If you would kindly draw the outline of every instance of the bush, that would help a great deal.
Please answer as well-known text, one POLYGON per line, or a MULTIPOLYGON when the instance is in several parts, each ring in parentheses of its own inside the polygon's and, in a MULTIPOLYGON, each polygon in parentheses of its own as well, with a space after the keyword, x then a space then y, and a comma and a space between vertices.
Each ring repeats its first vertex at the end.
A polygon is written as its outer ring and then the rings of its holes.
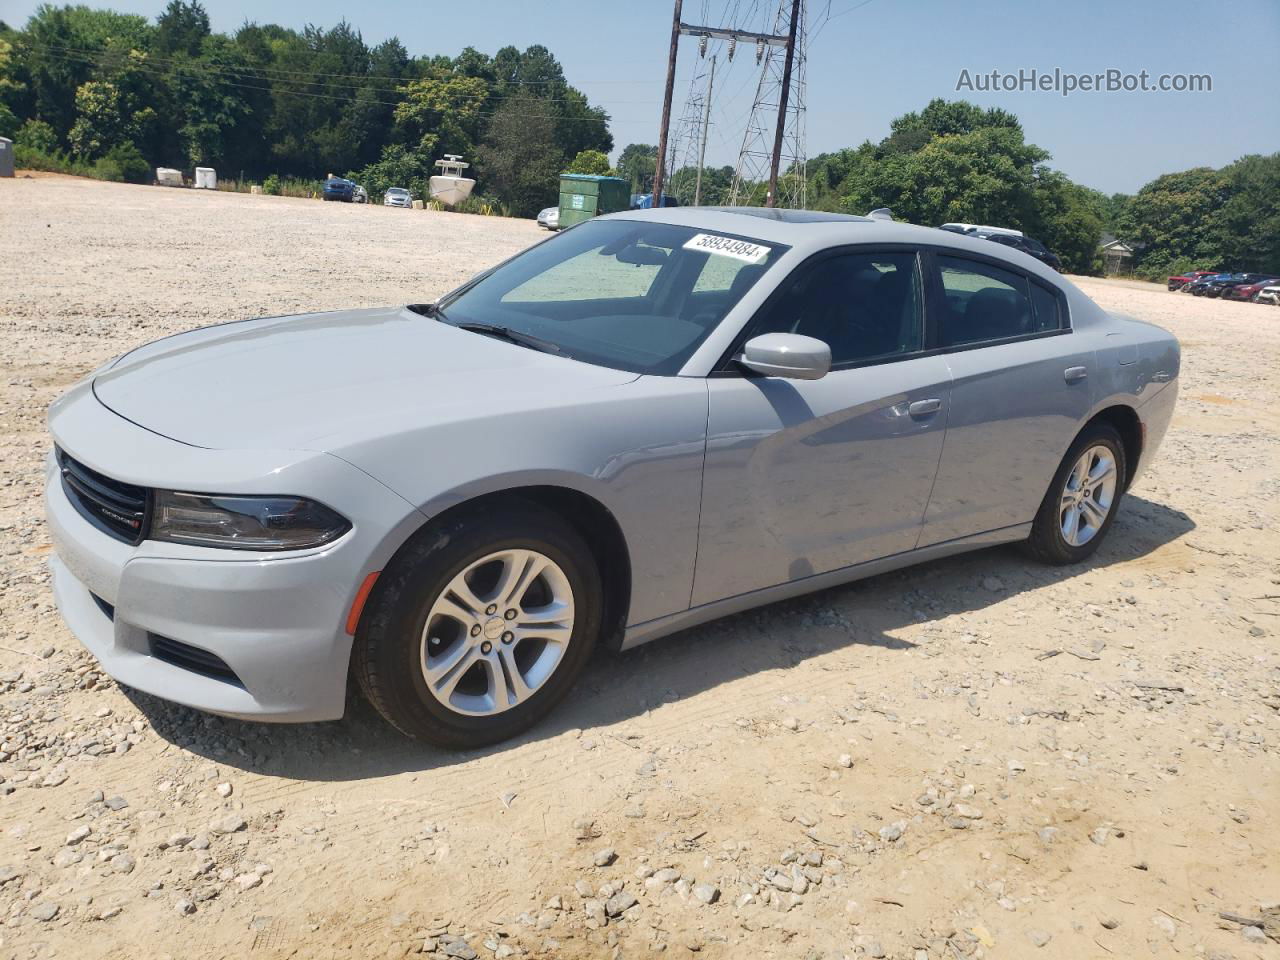
POLYGON ((148 183, 151 178, 151 169, 136 146, 130 143, 117 146, 93 163, 87 163, 56 150, 46 152, 22 145, 14 145, 15 165, 20 168, 59 173, 115 182, 148 183))
POLYGON ((142 184, 151 180, 151 169, 137 147, 132 143, 124 143, 114 147, 95 163, 95 170, 100 179, 142 184))
POLYGON ((276 196, 281 195, 281 181, 279 176, 273 173, 265 178, 262 185, 262 190, 264 194, 276 196))
POLYGON ((76 176, 95 177, 94 166, 78 162, 60 151, 44 152, 16 144, 14 150, 16 168, 67 174, 76 176))
POLYGON ((16 147, 24 147, 45 154, 53 154, 57 148, 57 137, 52 127, 46 122, 36 119, 28 119, 17 132, 14 141, 16 147))

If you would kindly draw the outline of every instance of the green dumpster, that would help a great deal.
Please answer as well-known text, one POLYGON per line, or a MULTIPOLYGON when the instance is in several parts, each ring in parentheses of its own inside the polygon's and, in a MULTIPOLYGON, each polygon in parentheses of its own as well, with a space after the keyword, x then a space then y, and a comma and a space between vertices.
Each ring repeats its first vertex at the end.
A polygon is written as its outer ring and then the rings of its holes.
POLYGON ((618 177, 578 174, 562 174, 560 178, 559 217, 559 228, 563 229, 599 215, 628 209, 630 202, 630 181, 618 177))

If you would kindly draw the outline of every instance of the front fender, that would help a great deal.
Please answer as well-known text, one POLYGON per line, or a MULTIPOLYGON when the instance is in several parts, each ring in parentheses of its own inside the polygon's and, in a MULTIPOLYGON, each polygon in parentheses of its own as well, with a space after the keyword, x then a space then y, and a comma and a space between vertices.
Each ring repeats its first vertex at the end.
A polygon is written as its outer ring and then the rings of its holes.
POLYGON ((642 377, 625 384, 524 409, 414 427, 386 438, 361 442, 339 454, 374 476, 430 517, 484 495, 533 486, 563 487, 590 496, 612 513, 623 533, 632 562, 631 622, 639 622, 688 609, 696 552, 706 434, 707 396, 705 380, 679 377, 642 377))

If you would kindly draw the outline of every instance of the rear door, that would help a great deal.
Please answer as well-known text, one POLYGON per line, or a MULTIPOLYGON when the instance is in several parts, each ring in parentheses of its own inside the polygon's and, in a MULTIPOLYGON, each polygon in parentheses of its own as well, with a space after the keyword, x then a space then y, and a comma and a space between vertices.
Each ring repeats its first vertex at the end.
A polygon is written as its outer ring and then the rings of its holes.
POLYGON ((931 257, 931 310, 938 323, 932 334, 953 378, 946 439, 919 543, 920 547, 1031 521, 1066 450, 1091 406, 1089 375, 1095 356, 1071 330, 1065 298, 1053 287, 998 260, 939 251, 931 257))

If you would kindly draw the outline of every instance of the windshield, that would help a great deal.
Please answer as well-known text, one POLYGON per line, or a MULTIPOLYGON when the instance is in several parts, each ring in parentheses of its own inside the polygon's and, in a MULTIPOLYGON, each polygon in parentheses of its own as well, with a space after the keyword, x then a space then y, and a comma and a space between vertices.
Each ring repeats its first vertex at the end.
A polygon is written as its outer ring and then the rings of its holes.
POLYGON ((661 223, 613 220, 588 221, 528 250, 441 303, 449 322, 457 325, 480 323, 500 326, 550 342, 566 357, 633 372, 674 375, 714 328, 786 248, 749 239, 661 223))

